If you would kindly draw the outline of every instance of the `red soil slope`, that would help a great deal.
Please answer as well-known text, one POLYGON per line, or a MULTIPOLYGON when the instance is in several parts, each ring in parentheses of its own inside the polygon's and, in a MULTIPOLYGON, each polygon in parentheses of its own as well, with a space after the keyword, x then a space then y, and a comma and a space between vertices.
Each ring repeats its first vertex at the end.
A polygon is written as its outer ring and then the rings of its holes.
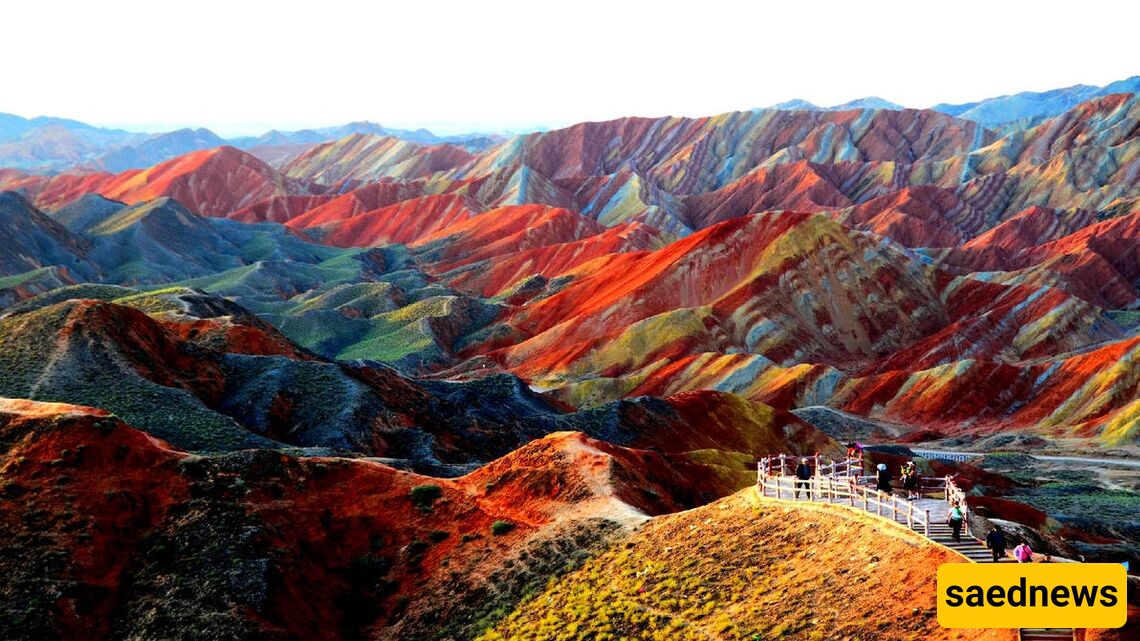
MULTIPOLYGON (((874 240, 804 214, 782 213, 737 218, 699 232, 656 251, 610 255, 570 270, 571 283, 553 295, 515 310, 508 322, 529 339, 497 352, 502 362, 529 377, 561 371, 654 316, 689 309, 705 324, 684 335, 696 343, 671 342, 670 351, 657 353, 630 346, 638 364, 661 358, 675 359, 701 351, 727 352, 732 346, 763 354, 775 362, 803 362, 807 351, 832 366, 853 370, 928 339, 956 324, 995 310, 994 321, 1016 310, 1022 325, 1029 325, 1062 305, 1080 305, 1059 293, 1027 305, 1035 291, 952 279, 949 275, 928 271, 909 259, 877 248, 874 240), (761 350, 749 333, 756 323, 775 323, 767 330, 761 350), (837 298, 829 288, 831 282, 841 282, 845 295, 837 298), (804 309, 799 296, 810 293, 810 310, 804 309)), ((1094 323, 1095 314, 1074 314, 1073 333, 1042 331, 1019 347, 1024 356, 1059 348, 1072 349, 1086 340, 1119 337, 1094 323)), ((994 349, 1005 350, 1017 333, 1014 327, 1011 334, 996 334, 994 349)))
POLYGON ((498 208, 441 229, 416 241, 412 247, 435 262, 474 262, 502 254, 579 240, 601 234, 604 229, 594 221, 569 210, 541 205, 522 205, 498 208))
POLYGON ((470 198, 452 194, 424 196, 401 201, 395 204, 355 214, 348 218, 313 226, 324 214, 328 214, 331 207, 323 207, 320 212, 310 212, 303 217, 292 222, 293 227, 308 223, 306 233, 319 237, 322 243, 342 247, 362 247, 394 243, 411 244, 430 236, 451 225, 465 221, 482 211, 480 205, 470 198))
MULTIPOLYGON (((536 441, 466 477, 452 480, 431 479, 366 461, 293 457, 268 451, 217 458, 188 457, 94 409, 0 399, 0 507, 0 521, 9 538, 1 546, 17 545, 26 568, 40 582, 68 584, 53 600, 27 602, 28 613, 47 635, 63 639, 104 639, 112 627, 153 635, 168 626, 250 626, 268 637, 333 639, 359 635, 416 638, 448 616, 479 606, 468 597, 494 588, 487 577, 513 578, 504 562, 551 539, 568 554, 566 528, 576 522, 580 538, 595 519, 637 522, 649 515, 690 507, 698 490, 723 493, 722 482, 702 465, 602 443, 575 433, 561 433, 536 441), (203 600, 219 588, 182 573, 195 558, 222 565, 200 568, 209 575, 248 563, 251 556, 270 569, 242 576, 256 591, 227 587, 228 605, 203 600), (118 619, 115 613, 134 611, 156 597, 173 609, 170 620, 118 619), (182 549, 196 522, 210 521, 213 541, 201 542, 192 556, 182 549), (434 485, 437 498, 415 502, 413 488, 434 485), (514 524, 508 533, 493 534, 491 524, 500 520, 514 524), (204 611, 206 623, 193 617, 204 611)), ((16 561, 3 557, 5 572, 16 561)))
POLYGON ((371 211, 399 203, 405 200, 419 197, 423 195, 422 185, 414 182, 409 183, 390 181, 381 181, 339 195, 313 208, 292 217, 288 222, 291 226, 301 228, 312 227, 339 222, 367 211, 371 211))
POLYGON ((494 296, 531 277, 540 276, 548 279, 571 270, 592 260, 612 254, 657 249, 664 243, 662 234, 650 226, 633 222, 609 228, 596 235, 570 242, 553 242, 547 245, 490 257, 478 262, 472 262, 468 259, 435 264, 428 266, 433 272, 442 273, 454 270, 455 274, 447 280, 452 287, 484 296, 494 296))
POLYGON ((1140 338, 1134 337, 1110 343, 1079 355, 1019 365, 1003 364, 988 360, 965 360, 920 371, 900 369, 877 375, 854 379, 837 391, 835 399, 846 410, 857 414, 878 415, 892 420, 938 428, 951 434, 967 430, 994 431, 1007 427, 1030 427, 1059 436, 1092 437, 1105 421, 1140 393, 1140 377, 1128 366, 1140 353, 1140 338))
POLYGON ((851 205, 850 200, 828 181, 815 172, 815 166, 805 161, 783 164, 758 169, 719 190, 689 197, 685 200, 686 220, 693 229, 702 229, 720 222, 752 213, 776 209, 787 209, 809 212, 842 208, 851 205))

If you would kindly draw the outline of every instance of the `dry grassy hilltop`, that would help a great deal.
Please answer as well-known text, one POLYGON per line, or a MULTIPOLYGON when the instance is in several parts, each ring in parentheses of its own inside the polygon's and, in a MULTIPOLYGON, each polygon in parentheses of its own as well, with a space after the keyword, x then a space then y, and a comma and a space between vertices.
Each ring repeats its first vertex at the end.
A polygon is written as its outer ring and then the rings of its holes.
POLYGON ((758 498, 751 487, 707 506, 650 520, 625 541, 550 584, 481 638, 488 641, 503 639, 720 639, 905 640, 960 639, 997 640, 1017 639, 1013 630, 949 630, 938 626, 934 597, 937 568, 941 563, 963 561, 960 556, 915 534, 841 507, 808 505, 791 506, 758 498))

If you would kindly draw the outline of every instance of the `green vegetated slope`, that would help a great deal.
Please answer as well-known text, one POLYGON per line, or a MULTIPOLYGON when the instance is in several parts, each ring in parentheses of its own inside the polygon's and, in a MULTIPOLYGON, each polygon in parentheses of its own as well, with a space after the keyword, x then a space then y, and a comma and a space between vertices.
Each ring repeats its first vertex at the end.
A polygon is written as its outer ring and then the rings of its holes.
POLYGON ((9 274, 0 279, 0 303, 19 308, 29 297, 42 294, 32 305, 84 297, 112 300, 128 295, 109 288, 110 284, 132 287, 136 292, 182 286, 225 296, 274 323, 300 345, 330 357, 377 360, 412 372, 452 362, 452 348, 465 336, 485 326, 499 313, 499 306, 455 292, 416 268, 406 249, 398 245, 367 249, 342 249, 315 244, 275 224, 250 224, 199 216, 168 197, 129 206, 97 196, 87 196, 55 212, 43 214, 17 195, 6 195, 0 205, 18 243, 0 251, 0 270, 9 274), (109 285, 71 284, 95 280, 109 285))

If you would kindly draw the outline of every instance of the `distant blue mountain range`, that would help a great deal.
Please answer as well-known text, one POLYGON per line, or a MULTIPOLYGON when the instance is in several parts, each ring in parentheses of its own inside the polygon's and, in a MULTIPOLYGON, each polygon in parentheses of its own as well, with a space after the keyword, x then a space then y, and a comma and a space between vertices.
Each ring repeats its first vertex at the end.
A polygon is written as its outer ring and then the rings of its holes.
POLYGON ((833 111, 839 111, 857 109, 904 109, 904 106, 874 96, 854 100, 838 105, 827 107, 821 107, 803 99, 796 99, 775 104, 769 107, 773 109, 790 110, 833 111))
MULTIPOLYGON (((1080 85, 1041 92, 1027 92, 990 98, 975 102, 959 104, 942 103, 929 108, 949 115, 975 121, 988 127, 999 127, 1022 121, 1034 122, 1060 114, 1087 100, 1115 93, 1140 93, 1140 76, 1135 76, 1102 86, 1080 85)), ((805 100, 796 99, 775 104, 770 109, 833 111, 856 109, 903 109, 900 105, 872 96, 829 107, 821 107, 805 100)))
POLYGON ((937 111, 975 121, 987 126, 996 126, 1023 120, 1037 120, 1051 117, 1062 113, 1085 101, 1101 96, 1117 93, 1140 93, 1140 75, 1099 87, 1081 85, 1041 92, 1022 92, 1017 94, 991 98, 976 102, 960 104, 938 104, 931 108, 937 111))
MULTIPOLYGON (((455 144, 474 149, 484 148, 502 139, 497 136, 478 133, 441 137, 425 129, 409 130, 387 128, 373 122, 361 121, 334 127, 288 131, 272 130, 262 135, 224 139, 208 129, 184 129, 160 133, 139 133, 93 126, 75 120, 51 117, 26 118, 0 112, 0 166, 50 172, 78 169, 116 172, 150 166, 189 152, 227 144, 249 150, 270 162, 282 164, 311 145, 355 134, 387 135, 419 144, 455 144)), ((1099 87, 1081 85, 1041 92, 1025 92, 968 103, 934 105, 931 109, 954 116, 975 121, 991 128, 1023 127, 1064 112, 1084 101, 1113 93, 1140 93, 1140 75, 1099 87)), ((872 96, 829 107, 821 107, 804 100, 792 100, 772 105, 773 109, 834 111, 856 109, 903 109, 901 105, 872 96)))
POLYGON ((161 133, 141 133, 96 127, 74 120, 48 117, 26 118, 0 112, 0 166, 49 172, 73 169, 119 172, 129 169, 147 167, 189 152, 217 147, 226 144, 260 153, 268 161, 284 161, 313 144, 338 139, 353 134, 387 135, 419 144, 451 143, 475 149, 486 147, 499 139, 494 136, 481 134, 440 137, 425 129, 412 130, 390 129, 372 122, 356 122, 334 127, 286 132, 273 130, 261 136, 226 139, 205 128, 187 128, 161 133))

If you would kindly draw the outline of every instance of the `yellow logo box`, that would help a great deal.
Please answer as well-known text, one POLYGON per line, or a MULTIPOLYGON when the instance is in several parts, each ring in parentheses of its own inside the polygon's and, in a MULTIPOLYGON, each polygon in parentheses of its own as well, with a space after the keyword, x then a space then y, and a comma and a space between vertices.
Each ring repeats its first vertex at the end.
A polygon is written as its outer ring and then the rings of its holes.
POLYGON ((1014 564, 944 563, 939 568, 937 578, 937 617, 941 626, 949 628, 1115 628, 1125 625, 1127 618, 1127 576, 1125 567, 1120 564, 1037 563, 1014 564))

